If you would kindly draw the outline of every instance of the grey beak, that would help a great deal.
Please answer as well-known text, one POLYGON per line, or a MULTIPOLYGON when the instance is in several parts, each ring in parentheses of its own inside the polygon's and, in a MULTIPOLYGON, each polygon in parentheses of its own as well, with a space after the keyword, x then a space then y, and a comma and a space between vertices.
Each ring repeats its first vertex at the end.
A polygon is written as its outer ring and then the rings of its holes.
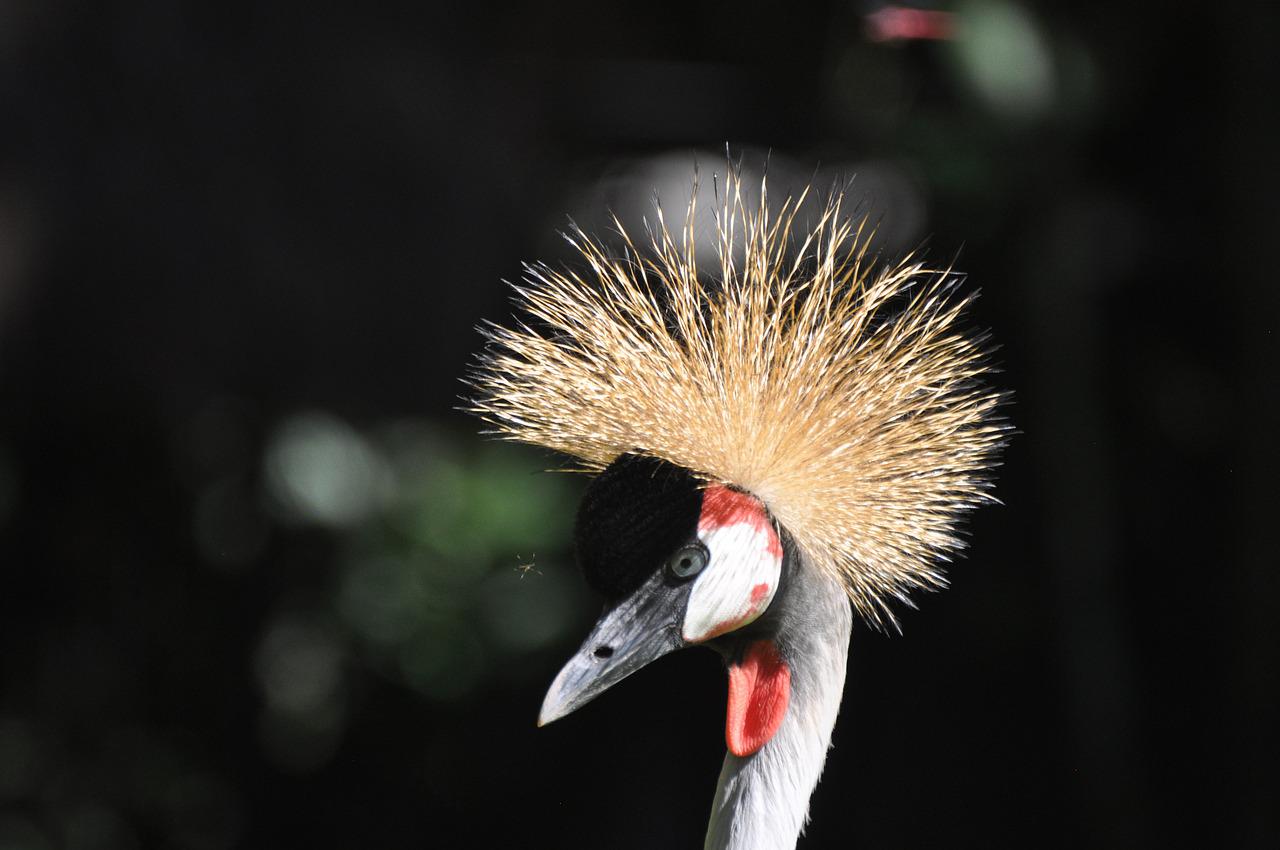
POLYGON ((683 615, 683 605, 676 606, 680 591, 666 586, 660 571, 633 594, 601 617, 581 647, 558 674, 545 697, 538 720, 538 726, 543 726, 578 709, 612 686, 656 659, 686 645, 680 635, 679 622, 683 615))

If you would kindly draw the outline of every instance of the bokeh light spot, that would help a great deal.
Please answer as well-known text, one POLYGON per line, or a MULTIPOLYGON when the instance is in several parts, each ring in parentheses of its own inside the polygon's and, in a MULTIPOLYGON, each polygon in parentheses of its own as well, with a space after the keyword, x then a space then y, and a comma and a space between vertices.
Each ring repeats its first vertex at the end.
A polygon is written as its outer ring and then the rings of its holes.
POLYGON ((257 652, 255 668, 261 690, 270 708, 278 712, 300 714, 323 711, 338 698, 342 682, 342 650, 330 630, 312 622, 286 617, 274 624, 263 639, 257 652))
POLYGON ((1048 44, 1029 12, 1017 3, 1006 0, 979 0, 962 4, 959 11, 962 22, 959 38, 949 42, 961 73, 977 96, 995 112, 1008 118, 1025 119, 1040 115, 1052 106, 1056 93, 1055 73, 1048 44))
POLYGON ((301 773, 319 768, 332 757, 341 741, 347 712, 348 695, 345 674, 345 650, 338 630, 314 615, 285 614, 278 617, 261 642, 256 655, 255 670, 266 705, 259 719, 259 736, 264 752, 275 765, 286 772, 301 773))
POLYGON ((339 527, 355 524, 372 514, 389 493, 392 477, 382 457, 355 429, 332 415, 321 413, 308 413, 293 417, 283 423, 273 436, 267 450, 266 472, 270 492, 287 517, 295 520, 339 527))

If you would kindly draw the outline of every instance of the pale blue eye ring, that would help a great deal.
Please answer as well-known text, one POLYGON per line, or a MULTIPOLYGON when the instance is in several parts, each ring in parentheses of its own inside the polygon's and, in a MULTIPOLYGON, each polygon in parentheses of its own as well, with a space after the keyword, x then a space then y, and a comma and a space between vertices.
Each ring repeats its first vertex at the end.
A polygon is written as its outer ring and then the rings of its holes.
POLYGON ((704 546, 693 544, 682 547, 668 559, 667 568, 672 577, 679 579, 688 579, 700 573, 706 566, 709 560, 709 554, 704 546))

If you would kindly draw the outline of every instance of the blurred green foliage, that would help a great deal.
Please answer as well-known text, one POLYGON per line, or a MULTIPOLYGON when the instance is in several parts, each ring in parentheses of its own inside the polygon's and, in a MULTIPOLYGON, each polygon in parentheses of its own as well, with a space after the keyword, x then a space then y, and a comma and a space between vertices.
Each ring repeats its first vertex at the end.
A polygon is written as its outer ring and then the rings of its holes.
POLYGON ((563 640, 579 623, 584 591, 564 563, 576 496, 574 484, 566 475, 545 473, 546 456, 518 446, 458 438, 423 420, 404 420, 360 430, 330 413, 308 412, 289 417, 275 427, 261 462, 269 510, 287 528, 319 527, 337 536, 340 553, 324 599, 302 611, 288 601, 271 621, 259 646, 257 667, 265 704, 262 728, 268 751, 292 769, 315 768, 333 753, 349 700, 350 676, 369 670, 413 689, 429 699, 447 702, 468 698, 478 689, 524 674, 529 655, 563 640))

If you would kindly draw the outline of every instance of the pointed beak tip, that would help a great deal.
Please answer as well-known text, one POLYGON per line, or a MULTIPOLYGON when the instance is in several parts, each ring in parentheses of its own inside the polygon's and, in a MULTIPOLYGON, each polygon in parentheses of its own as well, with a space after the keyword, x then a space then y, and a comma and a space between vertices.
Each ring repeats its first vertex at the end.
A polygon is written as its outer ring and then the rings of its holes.
POLYGON ((620 681, 657 658, 681 647, 682 642, 672 634, 670 623, 664 617, 667 609, 660 605, 652 605, 644 609, 644 617, 636 614, 637 603, 620 605, 604 615, 580 648, 561 669, 546 693, 537 721, 538 729, 574 712, 620 681))
POLYGON ((536 724, 537 728, 541 728, 559 719, 569 712, 565 711, 566 706, 559 697, 558 680, 547 695, 540 709, 536 724))
POLYGON ((537 728, 542 728, 564 717, 573 711, 566 711, 561 707, 558 706, 552 709, 544 708, 538 716, 536 724, 537 728))
POLYGON ((540 709, 538 709, 538 728, 546 726, 571 713, 573 709, 573 704, 564 699, 561 676, 557 676, 544 699, 540 709))

